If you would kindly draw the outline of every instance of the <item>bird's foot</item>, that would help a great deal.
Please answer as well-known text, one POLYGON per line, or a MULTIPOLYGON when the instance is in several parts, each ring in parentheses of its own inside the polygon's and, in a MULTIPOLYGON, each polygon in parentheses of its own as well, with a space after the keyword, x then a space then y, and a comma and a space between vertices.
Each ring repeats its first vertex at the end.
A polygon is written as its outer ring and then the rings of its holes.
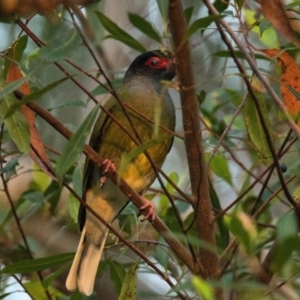
POLYGON ((155 212, 155 207, 153 203, 144 197, 142 197, 143 199, 146 203, 142 206, 140 207, 140 211, 145 210, 147 209, 147 213, 141 221, 143 222, 147 220, 149 220, 150 223, 152 223, 154 222, 156 213, 155 212))
POLYGON ((101 167, 100 185, 100 188, 107 180, 107 176, 104 174, 107 174, 109 172, 114 173, 116 172, 116 168, 114 163, 110 160, 109 159, 105 159, 102 164, 101 167))

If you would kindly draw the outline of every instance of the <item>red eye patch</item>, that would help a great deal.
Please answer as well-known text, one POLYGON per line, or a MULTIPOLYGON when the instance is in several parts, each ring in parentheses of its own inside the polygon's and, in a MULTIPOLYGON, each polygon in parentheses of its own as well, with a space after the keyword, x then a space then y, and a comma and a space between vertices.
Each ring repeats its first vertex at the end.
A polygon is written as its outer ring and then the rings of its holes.
POLYGON ((147 66, 152 69, 167 69, 169 65, 169 61, 167 59, 157 56, 152 56, 154 57, 150 57, 145 63, 145 66, 147 66))

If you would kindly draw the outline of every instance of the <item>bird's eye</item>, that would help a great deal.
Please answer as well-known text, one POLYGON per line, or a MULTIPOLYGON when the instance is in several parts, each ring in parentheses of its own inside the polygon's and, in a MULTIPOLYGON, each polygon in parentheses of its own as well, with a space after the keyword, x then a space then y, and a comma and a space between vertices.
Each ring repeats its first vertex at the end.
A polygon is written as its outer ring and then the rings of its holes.
POLYGON ((169 65, 169 61, 167 59, 160 57, 151 57, 146 61, 145 65, 152 69, 158 69, 162 70, 163 69, 167 69, 169 65))
POLYGON ((159 64, 159 61, 156 59, 154 58, 149 61, 149 66, 154 67, 152 68, 156 68, 159 64))

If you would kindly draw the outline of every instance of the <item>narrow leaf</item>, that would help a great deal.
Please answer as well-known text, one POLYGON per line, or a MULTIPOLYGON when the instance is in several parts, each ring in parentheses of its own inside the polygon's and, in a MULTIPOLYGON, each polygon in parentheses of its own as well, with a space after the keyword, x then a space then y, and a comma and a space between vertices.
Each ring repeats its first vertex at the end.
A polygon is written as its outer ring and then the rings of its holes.
POLYGON ((12 64, 12 63, 20 61, 23 55, 23 53, 27 45, 28 40, 28 36, 27 35, 23 35, 23 36, 17 39, 9 50, 6 56, 4 67, 2 74, 3 78, 6 78, 8 74, 10 68, 12 64))
POLYGON ((115 23, 105 16, 105 15, 98 11, 95 12, 99 20, 103 26, 111 35, 111 37, 122 42, 128 46, 140 52, 146 52, 146 50, 144 46, 125 31, 122 29, 115 23))
MULTIPOLYGON (((267 141, 266 134, 262 125, 260 121, 259 115, 253 100, 250 98, 248 98, 245 103, 243 109, 246 127, 250 138, 252 142, 260 154, 262 158, 262 162, 268 166, 272 161, 272 155, 267 141)), ((259 101, 260 109, 263 114, 264 120, 268 128, 268 132, 272 137, 272 132, 273 132, 268 114, 268 110, 265 103, 260 94, 256 93, 256 95, 259 101)))
POLYGON ((130 22, 138 29, 152 39, 158 42, 159 43, 161 43, 161 38, 157 31, 154 28, 151 23, 150 23, 144 18, 136 14, 130 13, 128 14, 130 22))
POLYGON ((182 42, 181 40, 181 45, 185 43, 191 36, 193 34, 199 30, 201 30, 202 35, 204 31, 212 22, 219 20, 225 16, 219 15, 211 15, 213 16, 209 16, 198 19, 192 23, 186 32, 184 36, 182 42))
POLYGON ((22 84, 26 82, 28 78, 26 76, 11 83, 6 85, 3 81, 0 87, 1 88, 0 93, 0 102, 1 102, 7 97, 19 88, 22 84))
POLYGON ((194 10, 194 6, 189 6, 191 7, 187 7, 184 11, 186 22, 188 26, 189 24, 194 10))
POLYGON ((156 0, 157 5, 159 9, 161 15, 164 22, 167 22, 168 17, 169 1, 170 0, 156 0))
POLYGON ((32 101, 36 101, 37 100, 49 91, 50 91, 68 79, 66 76, 65 78, 58 80, 41 89, 31 93, 30 94, 23 97, 22 100, 17 102, 16 104, 12 105, 5 116, 5 117, 9 117, 10 116, 22 105, 28 103, 32 101))
POLYGON ((98 103, 89 114, 82 124, 69 141, 62 154, 57 161, 56 168, 56 174, 59 180, 61 180, 66 172, 67 172, 82 151, 86 140, 89 134, 97 116, 99 112, 100 103, 98 103))
POLYGON ((55 266, 63 264, 70 261, 74 258, 74 253, 63 253, 65 254, 61 254, 48 257, 35 259, 31 260, 24 260, 7 266, 0 271, 0 274, 22 274, 31 272, 38 271, 54 267, 55 266))

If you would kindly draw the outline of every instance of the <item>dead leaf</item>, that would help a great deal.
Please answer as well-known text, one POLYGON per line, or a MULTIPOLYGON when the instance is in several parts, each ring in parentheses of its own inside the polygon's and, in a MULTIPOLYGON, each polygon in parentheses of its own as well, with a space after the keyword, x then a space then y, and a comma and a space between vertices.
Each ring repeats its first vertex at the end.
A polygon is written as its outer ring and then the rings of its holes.
POLYGON ((282 0, 259 0, 261 7, 262 12, 266 19, 270 21, 275 28, 285 36, 288 40, 292 42, 299 47, 300 46, 300 42, 296 37, 293 30, 289 20, 287 16, 283 7, 284 3, 282 0))
POLYGON ((300 99, 298 99, 296 95, 292 92, 290 88, 300 95, 300 71, 298 65, 292 56, 291 56, 286 52, 282 52, 282 50, 276 49, 255 49, 258 51, 264 53, 271 58, 277 57, 275 58, 282 69, 282 72, 280 78, 280 88, 283 100, 287 109, 288 113, 295 117, 299 114, 300 110, 300 99))
MULTIPOLYGON (((30 108, 25 105, 22 105, 21 108, 24 115, 28 123, 30 132, 30 145, 31 149, 30 151, 30 155, 33 160, 41 169, 43 171, 54 180, 56 179, 52 172, 48 171, 52 169, 51 163, 47 155, 42 141, 39 133, 35 125, 35 114, 30 108)), ((12 63, 8 72, 6 82, 10 83, 22 78, 23 76, 16 63, 12 63)), ((26 81, 19 89, 24 95, 30 94, 30 87, 26 81)))

